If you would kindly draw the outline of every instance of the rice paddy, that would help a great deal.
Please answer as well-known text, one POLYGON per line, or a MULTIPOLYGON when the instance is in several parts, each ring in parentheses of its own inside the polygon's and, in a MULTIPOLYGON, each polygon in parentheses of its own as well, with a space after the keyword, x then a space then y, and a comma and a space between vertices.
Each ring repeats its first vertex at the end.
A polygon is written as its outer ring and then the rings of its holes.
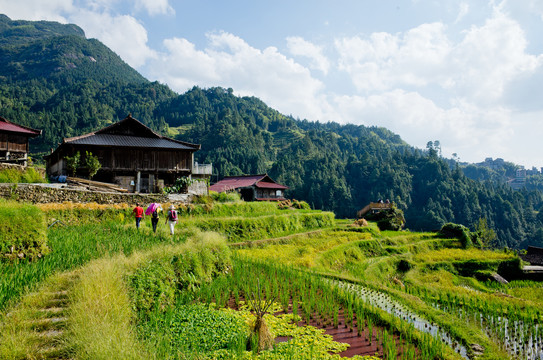
MULTIPOLYGON (((366 227, 354 227, 345 221, 334 221, 333 214, 303 210, 280 210, 273 204, 200 204, 185 208, 173 237, 163 228, 154 234, 145 220, 140 231, 135 229, 128 206, 84 208, 69 204, 42 207, 49 224, 61 220, 47 230, 47 245, 52 251, 36 261, 0 261, 0 336, 11 326, 8 314, 34 291, 54 276, 85 267, 99 259, 107 262, 136 256, 140 261, 153 252, 151 264, 163 258, 159 254, 165 245, 178 244, 179 252, 162 266, 144 268, 134 273, 135 265, 127 266, 125 275, 116 275, 121 290, 139 283, 139 290, 128 297, 130 311, 123 310, 119 316, 140 320, 119 321, 131 334, 130 340, 139 351, 130 353, 131 358, 148 358, 153 352, 156 358, 195 358, 297 359, 350 357, 396 359, 543 359, 542 310, 542 283, 523 281, 498 284, 490 280, 488 275, 511 267, 519 259, 511 252, 457 248, 454 241, 437 238, 433 233, 381 232, 371 223, 366 227), (270 301, 271 309, 263 316, 276 343, 268 350, 254 351, 250 344, 254 311, 249 302, 257 294, 262 301, 270 301), (194 241, 201 238, 213 244, 236 244, 231 248, 232 258, 219 258, 194 241), (190 344, 175 340, 180 334, 194 334, 190 344), (150 304, 142 317, 134 310, 142 304, 150 304), (214 231, 222 235, 202 235, 202 231, 214 231), (187 323, 201 316, 202 323, 187 323), (238 324, 230 331, 226 324, 238 324), (150 283, 142 280, 152 275, 150 283)), ((64 351, 75 358, 82 348, 67 337, 64 351)), ((84 341, 98 341, 99 336, 81 334, 84 341)), ((73 306, 83 300, 68 296, 73 306)), ((74 326, 75 319, 67 318, 66 327, 74 326)), ((83 280, 78 278, 73 285, 75 290, 83 280)))

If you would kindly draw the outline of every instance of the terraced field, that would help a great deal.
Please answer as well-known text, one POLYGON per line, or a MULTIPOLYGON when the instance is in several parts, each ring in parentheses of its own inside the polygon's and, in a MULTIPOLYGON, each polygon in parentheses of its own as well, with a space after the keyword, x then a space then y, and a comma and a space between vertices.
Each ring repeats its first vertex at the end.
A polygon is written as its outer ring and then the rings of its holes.
POLYGON ((540 327, 543 289, 539 283, 519 280, 500 285, 491 279, 496 271, 511 279, 519 262, 514 253, 470 248, 461 250, 459 240, 438 238, 434 233, 421 233, 381 231, 372 223, 365 227, 352 226, 349 221, 334 220, 333 214, 297 209, 279 210, 275 204, 207 203, 182 209, 176 235, 171 237, 163 227, 155 235, 145 220, 139 232, 134 229, 128 207, 78 209, 62 205, 43 209, 48 225, 59 218, 63 221, 47 230, 50 253, 35 261, 0 261, 1 278, 0 359, 306 359, 339 357, 402 359, 543 359, 541 331, 540 327), (269 302, 269 308, 262 312, 264 302, 269 302))

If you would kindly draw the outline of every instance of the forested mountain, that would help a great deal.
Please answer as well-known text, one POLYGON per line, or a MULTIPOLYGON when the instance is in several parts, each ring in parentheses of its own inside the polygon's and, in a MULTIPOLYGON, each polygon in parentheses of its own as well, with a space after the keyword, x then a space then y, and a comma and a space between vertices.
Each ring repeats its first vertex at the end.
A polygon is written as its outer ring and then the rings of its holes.
POLYGON ((153 116, 156 105, 177 95, 167 87, 157 83, 150 82, 129 66, 117 55, 96 39, 86 39, 83 30, 75 25, 64 25, 54 22, 12 21, 4 15, 0 15, 0 100, 1 116, 21 124, 43 130, 43 134, 31 143, 33 152, 42 154, 66 138, 94 130, 125 117, 129 112, 155 130, 164 130, 167 126, 163 118, 153 116))
POLYGON ((422 151, 409 146, 397 135, 383 128, 302 121, 280 114, 255 97, 234 97, 232 89, 215 88, 203 89, 196 87, 183 94, 176 94, 166 86, 145 79, 97 40, 86 39, 82 30, 74 25, 61 25, 57 23, 12 21, 0 15, 0 115, 12 121, 43 130, 43 135, 31 144, 35 157, 53 147, 64 138, 91 131, 123 118, 129 113, 155 130, 187 141, 202 144, 202 149, 196 153, 196 160, 203 163, 212 163, 218 176, 262 173, 267 172, 274 179, 290 187, 287 196, 308 201, 315 208, 333 210, 340 217, 354 217, 357 210, 380 198, 396 202, 405 212, 408 228, 414 230, 436 230, 448 221, 474 227, 480 219, 486 219, 489 226, 496 230, 499 238, 494 245, 516 247, 532 244, 543 245, 543 197, 540 191, 513 191, 506 183, 490 180, 478 181, 467 178, 458 166, 452 167, 432 149, 422 151))

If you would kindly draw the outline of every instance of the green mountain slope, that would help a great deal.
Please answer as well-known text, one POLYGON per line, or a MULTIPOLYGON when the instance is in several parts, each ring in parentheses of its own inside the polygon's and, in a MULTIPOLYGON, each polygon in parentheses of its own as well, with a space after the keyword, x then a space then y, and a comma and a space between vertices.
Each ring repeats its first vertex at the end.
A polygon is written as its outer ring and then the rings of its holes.
POLYGON ((157 104, 176 95, 166 86, 150 82, 128 65, 116 54, 96 39, 86 39, 83 31, 75 25, 63 25, 53 22, 12 21, 4 15, 0 15, 0 102, 3 117, 24 125, 43 130, 43 134, 31 143, 32 151, 39 155, 55 147, 64 138, 91 131, 123 118, 129 113, 156 130, 161 130, 167 127, 163 119, 154 117, 153 111, 157 104))
POLYGON ((43 134, 31 143, 34 158, 38 158, 66 137, 74 136, 100 128, 125 117, 129 113, 155 130, 184 140, 202 144, 202 150, 196 153, 196 161, 212 164, 218 176, 262 173, 267 172, 276 180, 289 186, 288 196, 308 201, 315 208, 331 210, 341 217, 354 217, 357 210, 378 199, 390 199, 404 210, 408 228, 416 230, 437 230, 446 222, 460 223, 473 228, 482 218, 497 231, 498 239, 494 246, 520 247, 521 243, 543 244, 543 216, 537 216, 543 204, 541 191, 513 191, 505 184, 493 181, 481 182, 468 179, 459 168, 452 168, 432 150, 423 152, 408 145, 397 135, 383 128, 302 121, 283 115, 255 97, 234 97, 232 89, 215 88, 203 89, 196 87, 183 94, 176 94, 166 86, 148 81, 97 40, 87 40, 79 27, 48 22, 19 22, 0 15, 0 115, 12 121, 43 130, 43 134))

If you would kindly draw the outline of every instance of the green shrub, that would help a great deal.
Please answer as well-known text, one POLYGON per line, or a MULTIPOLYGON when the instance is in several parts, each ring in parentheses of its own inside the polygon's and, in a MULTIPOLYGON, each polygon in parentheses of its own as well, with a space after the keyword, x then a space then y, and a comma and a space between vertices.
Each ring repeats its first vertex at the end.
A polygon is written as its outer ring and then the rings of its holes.
POLYGON ((176 276, 172 264, 163 260, 161 261, 151 260, 138 268, 130 277, 130 283, 131 293, 134 309, 138 312, 149 313, 154 310, 164 310, 174 304, 176 285, 176 276))
POLYGON ((294 208, 304 210, 311 210, 311 208, 308 203, 304 201, 294 200, 293 199, 292 205, 294 208))
POLYGON ((239 193, 235 192, 222 192, 218 193, 210 190, 209 195, 214 201, 221 202, 236 202, 241 200, 239 193))
POLYGON ((174 256, 161 257, 153 259, 137 268, 134 272, 128 275, 128 280, 135 310, 148 316, 154 312, 164 311, 173 305, 177 289, 182 290, 187 289, 192 290, 204 283, 209 282, 217 276, 228 271, 231 266, 230 251, 223 237, 215 233, 203 233, 196 229, 192 231, 186 243, 183 251, 174 256))
POLYGON ((0 258, 17 259, 27 258, 31 260, 46 254, 50 251, 47 245, 47 229, 44 213, 35 206, 28 204, 23 204, 12 201, 0 200, 0 258))
POLYGON ((391 230, 394 231, 398 231, 402 229, 405 224, 405 220, 404 215, 402 210, 397 208, 396 206, 391 209, 379 211, 375 213, 369 213, 365 215, 365 219, 371 221, 375 221, 381 231, 391 230))
POLYGON ((437 236, 443 238, 447 239, 451 239, 455 238, 459 240, 463 248, 468 248, 474 246, 471 238, 471 234, 468 228, 460 224, 448 223, 443 225, 439 232, 438 231, 437 236))
POLYGON ((213 198, 211 196, 207 195, 196 195, 198 196, 194 196, 192 200, 192 203, 197 204, 210 204, 213 202, 213 198))
POLYGON ((35 168, 27 167, 24 171, 14 168, 0 170, 0 183, 42 183, 46 182, 46 181, 35 168))
POLYGON ((162 327, 153 329, 146 323, 147 331, 156 334, 157 330, 165 341, 160 344, 163 347, 174 349, 172 352, 178 354, 180 351, 188 353, 200 353, 230 348, 234 343, 238 342, 245 343, 248 333, 248 327, 245 322, 244 318, 231 311, 226 311, 211 309, 207 305, 198 304, 196 305, 183 305, 172 308, 169 312, 158 317, 155 322, 164 324, 162 327))

